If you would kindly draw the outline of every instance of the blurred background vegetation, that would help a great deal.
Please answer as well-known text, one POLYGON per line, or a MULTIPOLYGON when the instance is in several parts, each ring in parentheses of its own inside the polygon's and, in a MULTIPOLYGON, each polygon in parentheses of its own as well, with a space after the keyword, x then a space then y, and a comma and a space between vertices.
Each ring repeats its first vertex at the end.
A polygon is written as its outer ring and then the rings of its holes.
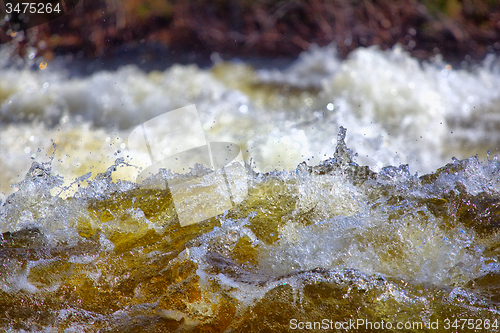
MULTIPOLYGON (((176 53, 193 52, 206 57, 216 51, 224 57, 295 57, 312 43, 322 46, 332 42, 336 43, 342 58, 359 46, 379 45, 383 49, 391 47, 398 42, 416 58, 425 59, 438 53, 442 54, 446 60, 481 59, 488 53, 500 53, 500 0, 294 0, 290 1, 268 0, 99 0, 87 1, 81 0, 77 7, 69 13, 47 24, 28 30, 18 50, 21 55, 28 46, 35 46, 49 61, 54 55, 72 53, 87 58, 116 56, 120 51, 144 48, 176 53)), ((1 30, 0 42, 8 42, 12 37, 9 31, 1 30)))

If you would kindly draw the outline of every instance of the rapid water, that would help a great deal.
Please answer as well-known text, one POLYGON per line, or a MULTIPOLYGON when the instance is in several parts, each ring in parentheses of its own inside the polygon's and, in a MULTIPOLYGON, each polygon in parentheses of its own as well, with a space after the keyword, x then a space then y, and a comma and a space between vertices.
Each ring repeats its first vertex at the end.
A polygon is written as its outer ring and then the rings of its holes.
MULTIPOLYGON (((363 321, 394 323, 387 331, 398 331, 396 323, 420 323, 431 332, 437 321, 440 329, 486 329, 499 332, 500 279, 498 226, 500 222, 500 165, 495 154, 500 144, 500 61, 491 55, 480 65, 455 68, 437 57, 421 64, 397 46, 385 52, 374 47, 357 49, 345 61, 337 57, 333 46, 312 48, 286 69, 256 69, 239 62, 219 62, 209 69, 176 65, 164 71, 145 73, 132 64, 115 71, 101 71, 86 77, 72 77, 63 69, 34 70, 4 66, 0 71, 0 304, 0 327, 6 331, 82 332, 93 331, 293 331, 294 323, 363 321), (150 154, 127 140, 134 129, 153 118, 187 105, 196 105, 206 142, 227 142, 239 145, 244 162, 228 165, 223 179, 199 165, 189 170, 161 170, 142 183, 135 181, 140 172, 152 164, 150 154), (231 208, 218 209, 204 221, 181 227, 173 189, 164 185, 196 178, 202 180, 183 189, 183 198, 193 198, 192 214, 207 212, 220 188, 231 184, 231 208), (462 319, 471 319, 473 326, 462 327, 462 319)), ((168 126, 159 119, 148 126, 148 135, 163 137, 168 126)), ((182 143, 195 145, 195 135, 184 135, 182 143)), ((358 331, 372 331, 368 326, 357 326, 358 331)), ((416 326, 406 331, 422 331, 416 326)))

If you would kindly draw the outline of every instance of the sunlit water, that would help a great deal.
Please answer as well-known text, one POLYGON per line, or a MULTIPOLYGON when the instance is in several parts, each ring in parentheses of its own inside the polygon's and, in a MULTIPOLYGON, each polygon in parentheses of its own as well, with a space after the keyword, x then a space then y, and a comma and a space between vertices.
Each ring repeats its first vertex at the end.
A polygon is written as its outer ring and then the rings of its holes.
MULTIPOLYGON (((474 319, 475 329, 488 323, 490 331, 499 331, 499 283, 500 164, 495 155, 500 144, 500 62, 490 56, 479 66, 457 69, 437 58, 421 64, 397 47, 392 50, 357 49, 345 61, 338 58, 333 47, 311 48, 286 70, 257 70, 241 63, 216 63, 211 69, 176 65, 163 72, 144 73, 132 64, 113 72, 102 71, 85 78, 70 78, 63 69, 26 70, 6 67, 0 70, 0 277, 0 328, 9 331, 202 331, 290 331, 292 318, 299 322, 363 320, 391 322, 421 322, 429 327, 438 320, 441 330, 456 319, 474 319), (203 222, 181 228, 167 181, 202 176, 204 185, 186 188, 186 196, 198 198, 194 209, 202 210, 213 197, 204 194, 203 187, 219 186, 220 180, 200 166, 181 176, 164 169, 140 185, 135 182, 137 175, 152 162, 146 150, 132 149, 127 139, 133 128, 154 117, 192 103, 196 106, 207 141, 238 143, 247 164, 239 170, 240 199, 232 208, 203 222)), ((160 121, 150 130, 161 134, 168 126, 160 121)))

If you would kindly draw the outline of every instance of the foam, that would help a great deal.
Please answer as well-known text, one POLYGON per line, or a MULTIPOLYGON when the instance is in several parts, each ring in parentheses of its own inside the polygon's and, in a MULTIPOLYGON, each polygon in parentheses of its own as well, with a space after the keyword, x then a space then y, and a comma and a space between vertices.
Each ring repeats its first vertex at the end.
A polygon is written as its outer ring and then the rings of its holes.
MULTIPOLYGON (((484 224, 453 215, 463 199, 481 202, 500 196, 500 165, 496 156, 484 160, 464 154, 498 145, 500 68, 497 59, 489 56, 481 66, 467 70, 454 68, 438 59, 420 64, 398 46, 385 52, 375 48, 357 49, 345 61, 337 58, 332 48, 312 48, 287 70, 260 71, 249 87, 230 83, 239 75, 228 75, 229 83, 218 79, 215 70, 203 70, 195 66, 174 66, 166 71, 147 74, 130 65, 113 72, 102 71, 85 78, 69 78, 62 72, 46 72, 12 69, 0 69, 0 182, 0 232, 10 237, 23 230, 37 230, 34 248, 78 247, 90 237, 77 225, 89 222, 95 249, 72 253, 64 260, 83 267, 82 274, 92 281, 117 278, 97 266, 127 246, 112 241, 121 233, 140 238, 148 233, 168 242, 168 256, 178 254, 169 264, 197 264, 194 273, 204 296, 186 306, 188 313, 167 308, 156 313, 159 317, 186 321, 187 325, 198 325, 192 314, 210 318, 214 286, 241 303, 241 312, 281 285, 290 285, 300 303, 305 285, 319 282, 350 283, 360 290, 382 290, 380 298, 430 307, 428 297, 413 295, 394 281, 456 289, 449 293, 450 302, 462 297, 477 305, 481 303, 460 289, 499 268, 489 246, 497 240, 495 225, 488 225, 491 211, 483 211, 484 224), (141 208, 124 208, 119 215, 103 221, 88 208, 90 202, 106 202, 135 191, 164 188, 167 181, 202 176, 202 185, 225 185, 205 176, 208 169, 198 165, 181 175, 165 169, 139 185, 133 181, 146 165, 147 153, 130 147, 125 139, 134 126, 166 111, 195 103, 208 141, 237 142, 254 169, 228 166, 228 178, 235 190, 235 208, 222 213, 207 224, 175 229, 168 220, 149 218, 141 208), (269 89, 270 85, 317 90, 295 98, 304 99, 303 104, 264 104, 255 99, 253 92, 269 89), (230 256, 241 245, 251 260, 242 264, 230 256), (181 229, 191 239, 178 249, 170 248, 181 229), (435 173, 419 178, 416 173, 435 173)), ((49 286, 30 282, 30 270, 52 264, 56 259, 25 260, 11 257, 2 266, 2 291, 12 293, 44 294, 59 288, 57 278, 49 286)), ((145 302, 112 315, 124 325, 143 309, 152 309, 157 305, 145 302)), ((58 313, 60 323, 73 316, 103 320, 111 318, 69 308, 58 313)), ((166 252, 149 244, 151 253, 141 248, 132 254, 152 260, 166 252)), ((165 130, 161 122, 150 128, 158 134, 165 130)), ((201 208, 207 195, 200 190, 198 204, 201 208)), ((238 63, 227 68, 253 71, 238 63)), ((139 286, 130 297, 140 297, 139 286)), ((280 98, 292 97, 282 90, 280 98)), ((87 328, 74 324, 74 331, 87 328)), ((185 191, 196 191, 193 185, 185 191)))

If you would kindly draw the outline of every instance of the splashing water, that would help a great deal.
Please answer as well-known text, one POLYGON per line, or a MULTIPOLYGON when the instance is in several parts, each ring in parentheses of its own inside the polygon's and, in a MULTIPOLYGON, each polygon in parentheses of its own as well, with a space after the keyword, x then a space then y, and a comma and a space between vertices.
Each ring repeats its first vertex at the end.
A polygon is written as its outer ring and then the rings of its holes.
MULTIPOLYGON (((201 331, 288 331, 295 318, 298 322, 345 321, 349 318, 396 323, 419 322, 431 331, 431 324, 469 317, 498 331, 499 240, 496 228, 500 223, 500 166, 497 157, 469 157, 471 150, 480 155, 498 146, 500 72, 496 58, 473 70, 454 69, 439 61, 420 64, 397 47, 393 50, 359 49, 342 62, 330 48, 313 48, 286 71, 258 71, 242 64, 221 63, 206 71, 193 66, 175 66, 163 72, 143 73, 131 65, 114 72, 99 72, 87 78, 68 78, 62 71, 53 73, 18 69, 2 69, 0 79, 0 154, 2 199, 0 209, 0 289, 1 327, 7 331, 201 331), (237 142, 252 165, 246 165, 248 190, 244 200, 222 214, 193 225, 180 227, 171 192, 163 185, 172 178, 191 178, 201 171, 195 168, 181 176, 164 169, 140 185, 133 181, 144 166, 145 152, 131 150, 125 139, 132 128, 162 112, 195 103, 208 141, 237 142), (58 147, 50 159, 53 149, 51 138, 58 147)), ((202 189, 193 185, 188 190, 203 204, 202 189)), ((221 180, 206 178, 206 187, 221 180)))

